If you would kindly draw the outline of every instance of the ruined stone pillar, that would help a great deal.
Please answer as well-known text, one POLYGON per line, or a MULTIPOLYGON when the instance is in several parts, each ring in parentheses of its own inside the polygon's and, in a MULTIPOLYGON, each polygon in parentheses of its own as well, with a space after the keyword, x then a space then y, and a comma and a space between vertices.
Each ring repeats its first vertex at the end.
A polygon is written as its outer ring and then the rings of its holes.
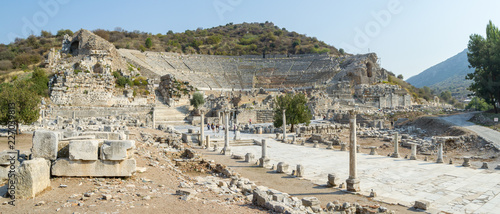
POLYGON ((267 158, 267 144, 266 139, 262 139, 262 149, 261 158, 267 158))
POLYGON ((346 181, 347 185, 347 190, 349 191, 356 192, 360 191, 360 182, 358 178, 357 179, 356 168, 356 147, 357 149, 356 140, 356 112, 355 110, 351 110, 349 111, 350 117, 350 134, 349 161, 349 177, 346 181))
POLYGON ((399 150, 398 134, 397 132, 395 133, 394 134, 394 153, 392 155, 393 158, 399 158, 399 152, 398 148, 399 150))
POLYGON ((152 123, 153 129, 156 129, 155 119, 156 119, 155 113, 155 109, 153 106, 152 111, 152 123))
POLYGON ((210 135, 207 135, 206 138, 206 142, 205 142, 208 150, 209 147, 210 149, 210 135))
POLYGON ((283 117, 282 115, 283 119, 283 142, 286 142, 287 139, 286 134, 286 116, 285 111, 287 110, 283 110, 283 117))
POLYGON ((464 161, 462 165, 464 167, 470 167, 471 166, 470 163, 470 159, 471 158, 467 157, 462 158, 464 159, 464 161))
POLYGON ((443 163, 443 146, 444 142, 440 140, 437 142, 439 143, 438 156, 436 162, 437 163, 443 163))
POLYGON ((269 163, 269 158, 267 158, 267 144, 266 139, 262 139, 262 154, 260 159, 259 160, 259 166, 262 167, 267 167, 269 163))
POLYGON ((417 158, 416 159, 417 155, 416 157, 417 153, 417 144, 411 144, 411 153, 410 160, 416 160, 417 158))
POLYGON ((224 155, 230 155, 229 138, 229 129, 228 127, 229 113, 228 111, 224 111, 225 120, 224 121, 224 127, 225 125, 224 134, 225 132, 224 143, 225 141, 223 152, 224 155))
MULTIPOLYGON (((204 144, 205 135, 204 134, 204 111, 202 110, 200 110, 201 117, 200 126, 200 143, 199 141, 200 146, 203 146, 204 144)), ((154 118, 153 120, 153 125, 154 123, 154 118)))

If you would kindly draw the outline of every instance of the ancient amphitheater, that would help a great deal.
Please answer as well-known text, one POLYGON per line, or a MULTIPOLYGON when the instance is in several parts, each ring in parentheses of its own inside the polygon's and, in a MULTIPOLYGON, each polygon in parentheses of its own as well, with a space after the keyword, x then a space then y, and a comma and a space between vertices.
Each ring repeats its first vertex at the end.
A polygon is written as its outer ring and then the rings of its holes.
POLYGON ((198 55, 181 55, 172 53, 154 52, 148 52, 142 53, 136 50, 119 49, 119 53, 129 62, 142 69, 141 72, 147 72, 149 77, 156 78, 168 74, 174 75, 179 79, 188 81, 201 90, 249 90, 257 88, 273 89, 286 88, 311 88, 315 86, 345 80, 348 72, 355 72, 358 77, 356 84, 367 84, 377 82, 387 78, 387 74, 382 70, 378 68, 376 63, 377 57, 373 54, 343 57, 325 55, 300 55, 294 56, 278 55, 267 55, 265 59, 261 56, 220 56, 198 55))

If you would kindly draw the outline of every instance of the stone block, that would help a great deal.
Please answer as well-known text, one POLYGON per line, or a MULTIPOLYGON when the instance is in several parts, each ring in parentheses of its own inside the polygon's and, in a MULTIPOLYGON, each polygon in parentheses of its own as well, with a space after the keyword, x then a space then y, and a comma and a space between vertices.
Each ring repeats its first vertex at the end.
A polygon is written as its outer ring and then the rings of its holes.
POLYGON ((420 201, 415 201, 415 203, 413 207, 417 209, 419 209, 426 210, 430 208, 430 202, 425 200, 418 200, 420 201))
POLYGON ((101 146, 100 157, 101 160, 105 160, 118 161, 123 160, 131 156, 131 152, 130 150, 135 148, 135 141, 131 140, 106 140, 108 141, 104 141, 103 145, 101 146))
POLYGON ((0 182, 3 182, 4 180, 8 180, 9 166, 0 166, 0 182))
POLYGON ((283 162, 279 162, 277 166, 277 172, 280 173, 286 173, 288 171, 289 165, 283 162))
POLYGON ((63 134, 63 138, 67 138, 74 137, 78 136, 79 134, 77 131, 73 130, 66 130, 68 131, 64 131, 63 134))
POLYGON ((111 132, 112 131, 112 127, 110 126, 103 126, 103 131, 107 132, 111 132))
POLYGON ((18 170, 17 176, 14 178, 15 186, 15 194, 16 198, 24 199, 36 197, 35 196, 46 189, 51 187, 50 182, 50 165, 49 161, 43 158, 36 158, 31 160, 27 160, 22 163, 18 170))
POLYGON ((80 134, 81 136, 94 135, 96 139, 114 140, 120 140, 120 133, 112 132, 84 132, 80 134))
POLYGON ((296 166, 296 176, 299 177, 303 177, 304 173, 304 166, 299 164, 299 165, 296 166))
POLYGON ((69 142, 69 159, 72 160, 97 160, 98 158, 98 152, 99 142, 96 140, 73 140, 69 142))
POLYGON ((340 184, 340 180, 338 176, 335 174, 328 174, 328 183, 326 183, 330 186, 334 187, 340 184))
POLYGON ((94 177, 127 177, 131 176, 136 169, 136 159, 126 159, 122 161, 106 161, 101 160, 93 161, 71 160, 64 158, 58 158, 52 165, 52 175, 55 176, 83 177, 91 176, 94 177))
POLYGON ((36 130, 34 133, 32 140, 32 152, 33 158, 44 158, 50 160, 54 160, 57 158, 58 142, 58 136, 55 132, 44 130, 36 130))
POLYGON ((182 133, 182 141, 185 143, 193 143, 198 144, 199 142, 199 135, 196 134, 182 133))
POLYGON ((17 151, 15 154, 10 154, 6 151, 2 151, 1 153, 0 151, 0 166, 9 166, 10 164, 10 162, 13 156, 16 156, 16 157, 13 158, 16 159, 17 159, 17 151))
POLYGON ((180 189, 176 191, 176 194, 182 196, 181 199, 187 201, 194 197, 197 193, 196 190, 192 189, 188 189, 184 188, 185 189, 180 189))
POLYGON ((245 156, 245 162, 249 163, 253 163, 255 158, 255 156, 251 153, 247 153, 245 156))
POLYGON ((253 192, 253 194, 252 203, 257 206, 264 207, 266 203, 270 201, 270 198, 268 194, 267 193, 267 189, 266 189, 263 187, 257 187, 253 192))
POLYGON ((320 206, 320 201, 315 197, 304 197, 302 200, 302 205, 306 207, 319 206, 320 206))

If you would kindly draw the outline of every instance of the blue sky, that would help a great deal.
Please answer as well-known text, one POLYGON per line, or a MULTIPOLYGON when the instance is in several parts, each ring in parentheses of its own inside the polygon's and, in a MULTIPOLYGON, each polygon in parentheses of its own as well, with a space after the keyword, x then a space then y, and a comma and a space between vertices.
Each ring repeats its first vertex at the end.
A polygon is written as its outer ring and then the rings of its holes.
POLYGON ((75 31, 81 28, 92 30, 100 28, 112 30, 117 26, 129 31, 136 30, 147 32, 164 34, 169 30, 180 33, 187 29, 208 28, 228 23, 257 22, 270 21, 283 28, 316 37, 321 40, 338 48, 343 48, 350 53, 361 53, 374 52, 378 54, 382 67, 396 74, 403 74, 406 79, 460 52, 466 48, 469 37, 472 33, 484 34, 489 19, 495 24, 500 26, 500 1, 488 0, 465 1, 461 0, 421 0, 417 1, 399 0, 360 1, 318 0, 303 1, 295 0, 272 1, 256 0, 200 0, 166 1, 153 0, 143 1, 119 0, 121 1, 34 0, 18 1, 10 0, 1 2, 0 25, 0 43, 11 43, 15 37, 25 37, 32 33, 38 35, 42 29, 54 33, 63 28, 75 31))

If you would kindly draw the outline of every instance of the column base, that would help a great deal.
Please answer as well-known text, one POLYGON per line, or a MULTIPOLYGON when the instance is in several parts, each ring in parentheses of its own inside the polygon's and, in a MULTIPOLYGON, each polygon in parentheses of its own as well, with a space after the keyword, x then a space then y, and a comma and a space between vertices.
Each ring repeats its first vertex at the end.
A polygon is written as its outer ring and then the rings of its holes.
POLYGON ((394 158, 399 158, 399 156, 400 158, 399 153, 394 153, 390 156, 394 158))
POLYGON ((346 181, 347 191, 355 192, 359 192, 360 190, 360 180, 356 178, 352 179, 347 179, 346 181))
POLYGON ((269 165, 270 159, 266 158, 260 158, 259 161, 259 167, 265 168, 269 167, 269 165))
POLYGON ((417 160, 416 156, 413 156, 413 154, 410 158, 410 160, 417 160))
POLYGON ((231 153, 231 149, 229 148, 223 148, 222 153, 224 155, 230 155, 231 153))
POLYGON ((444 163, 442 158, 438 158, 436 161, 436 163, 444 163))

